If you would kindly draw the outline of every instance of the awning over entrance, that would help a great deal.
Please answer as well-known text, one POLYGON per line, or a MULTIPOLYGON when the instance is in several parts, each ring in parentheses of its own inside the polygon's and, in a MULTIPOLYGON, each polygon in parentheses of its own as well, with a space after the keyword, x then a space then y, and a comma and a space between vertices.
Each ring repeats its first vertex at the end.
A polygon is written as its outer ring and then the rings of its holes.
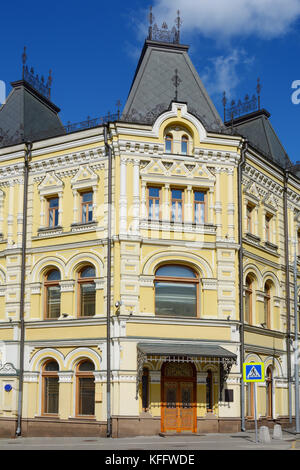
POLYGON ((207 344, 200 342, 191 344, 170 342, 168 343, 142 342, 137 344, 137 396, 138 394, 138 387, 142 377, 144 364, 148 361, 189 362, 205 362, 216 363, 220 365, 220 398, 221 396, 224 384, 230 372, 232 365, 236 362, 237 356, 233 353, 218 345, 207 344))

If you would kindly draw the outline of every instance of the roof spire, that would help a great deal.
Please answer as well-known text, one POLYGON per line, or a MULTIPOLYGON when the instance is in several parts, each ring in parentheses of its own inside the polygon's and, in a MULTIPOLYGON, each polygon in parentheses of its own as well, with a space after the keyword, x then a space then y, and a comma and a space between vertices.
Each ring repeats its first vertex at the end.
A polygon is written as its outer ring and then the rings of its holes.
POLYGON ((177 23, 175 23, 177 27, 177 42, 179 45, 180 41, 180 26, 182 25, 182 21, 180 17, 180 10, 177 10, 177 17, 175 21, 177 23))
POLYGON ((149 26, 148 31, 149 31, 148 35, 148 39, 152 40, 152 29, 153 21, 154 17, 152 13, 152 6, 150 6, 149 14, 148 19, 149 17, 149 26))

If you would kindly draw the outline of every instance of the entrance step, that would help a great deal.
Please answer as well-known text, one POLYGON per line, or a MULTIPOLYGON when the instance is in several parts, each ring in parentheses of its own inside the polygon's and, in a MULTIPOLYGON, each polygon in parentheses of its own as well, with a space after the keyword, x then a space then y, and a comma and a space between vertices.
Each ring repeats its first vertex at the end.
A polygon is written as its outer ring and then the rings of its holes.
POLYGON ((181 431, 183 432, 168 432, 164 433, 160 432, 158 435, 161 437, 172 437, 193 436, 205 436, 205 434, 197 433, 187 432, 181 431))

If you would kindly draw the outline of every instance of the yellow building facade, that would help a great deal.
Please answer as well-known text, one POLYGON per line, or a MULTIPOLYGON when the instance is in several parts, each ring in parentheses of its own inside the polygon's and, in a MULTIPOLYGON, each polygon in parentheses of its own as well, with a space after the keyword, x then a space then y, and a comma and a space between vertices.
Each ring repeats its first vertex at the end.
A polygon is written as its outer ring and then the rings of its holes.
MULTIPOLYGON (((231 432, 252 427, 254 416, 254 388, 242 380, 242 362, 264 362, 266 380, 257 386, 258 419, 264 424, 290 423, 295 412, 292 344, 294 324, 292 263, 299 225, 300 186, 298 176, 278 162, 282 152, 273 146, 275 158, 260 149, 247 130, 250 125, 270 125, 267 113, 261 109, 228 123, 209 118, 218 116, 188 58, 186 46, 160 41, 150 36, 145 44, 125 109, 121 118, 71 132, 54 132, 46 138, 29 138, 3 145, 0 151, 0 435, 46 436, 75 435, 119 436, 190 432, 231 432), (150 67, 160 61, 162 72, 169 76, 167 106, 159 106, 149 91, 148 102, 144 88, 158 90, 153 80, 166 81, 150 67), (148 113, 150 99, 154 112, 148 113)), ((5 106, 9 106, 20 88, 49 110, 50 105, 26 79, 16 85, 5 106)))

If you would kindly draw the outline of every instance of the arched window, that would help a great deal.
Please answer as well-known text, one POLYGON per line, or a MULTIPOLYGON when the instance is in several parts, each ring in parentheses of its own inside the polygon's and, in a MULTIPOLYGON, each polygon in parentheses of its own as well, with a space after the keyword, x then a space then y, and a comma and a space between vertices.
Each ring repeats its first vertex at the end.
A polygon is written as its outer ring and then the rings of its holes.
POLYGON ((253 297, 253 288, 252 290, 253 283, 252 278, 248 275, 246 278, 245 298, 245 322, 252 324, 252 317, 253 297))
POLYGON ((95 413, 95 380, 93 372, 95 370, 94 365, 90 360, 83 360, 77 365, 76 372, 76 398, 77 396, 76 405, 76 415, 79 416, 85 415, 86 416, 93 416, 95 413))
POLYGON ((58 414, 59 400, 59 383, 58 372, 59 368, 57 362, 54 360, 48 360, 44 365, 42 371, 42 414, 58 414))
POLYGON ((198 313, 199 279, 195 272, 191 268, 181 265, 164 265, 157 269, 155 280, 155 313, 158 315, 164 315, 184 317, 196 317, 198 313))
POLYGON ((47 273, 44 280, 45 294, 45 318, 50 319, 54 318, 58 318, 60 315, 61 293, 59 281, 61 279, 59 270, 53 269, 47 273))
POLYGON ((78 316, 91 316, 95 315, 95 306, 96 292, 94 279, 95 277, 95 268, 92 266, 85 266, 79 271, 78 276, 78 316))
POLYGON ((172 153, 173 149, 173 138, 171 134, 167 134, 165 137, 165 152, 168 153, 172 153))
POLYGON ((263 322, 266 327, 269 328, 271 327, 271 283, 272 282, 268 281, 265 283, 264 292, 264 322, 263 322))
POLYGON ((188 137, 185 135, 183 135, 181 139, 181 154, 187 155, 188 153, 188 137))
POLYGON ((266 374, 266 416, 271 418, 273 414, 272 407, 273 409, 273 373, 272 368, 270 365, 267 369, 266 374))
POLYGON ((206 406, 207 412, 213 412, 213 375, 211 370, 208 370, 207 372, 206 385, 206 406))

